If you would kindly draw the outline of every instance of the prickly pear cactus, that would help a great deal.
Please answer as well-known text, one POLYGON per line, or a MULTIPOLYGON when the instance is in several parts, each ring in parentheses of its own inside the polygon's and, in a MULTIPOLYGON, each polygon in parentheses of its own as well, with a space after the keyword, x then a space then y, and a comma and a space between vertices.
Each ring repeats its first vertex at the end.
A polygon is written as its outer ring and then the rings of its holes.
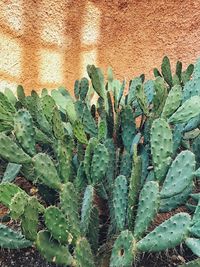
POLYGON ((173 151, 172 137, 172 133, 170 128, 167 122, 163 119, 156 119, 153 123, 151 129, 151 150, 155 172, 156 178, 159 181, 163 181, 163 179, 171 162, 171 158, 173 151))
POLYGON ((134 259, 136 255, 136 242, 131 232, 127 230, 125 230, 121 232, 114 244, 110 261, 110 267, 120 267, 122 266, 127 267, 131 267, 133 263, 134 259))
POLYGON ((189 232, 189 228, 191 221, 191 220, 190 216, 186 213, 178 213, 157 227, 151 232, 141 240, 137 243, 137 248, 139 251, 146 252, 156 252, 172 248, 182 243, 186 239, 189 232))
POLYGON ((43 257, 49 262, 53 262, 59 265, 66 266, 70 265, 71 266, 75 266, 74 264, 74 260, 70 253, 69 252, 67 247, 62 245, 60 245, 60 243, 55 240, 53 240, 52 241, 51 236, 48 231, 43 230, 39 232, 38 232, 37 236, 36 245, 37 248, 43 257))

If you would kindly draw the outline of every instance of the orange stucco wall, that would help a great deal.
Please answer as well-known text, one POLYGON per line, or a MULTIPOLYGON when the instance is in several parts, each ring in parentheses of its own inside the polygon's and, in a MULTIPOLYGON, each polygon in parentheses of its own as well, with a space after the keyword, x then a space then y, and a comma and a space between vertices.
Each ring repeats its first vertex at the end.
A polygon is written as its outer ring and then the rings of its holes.
POLYGON ((75 79, 85 75, 85 66, 89 63, 95 63, 105 70, 111 65, 117 77, 129 79, 142 73, 151 76, 153 67, 160 65, 163 55, 168 55, 174 64, 179 59, 186 64, 194 61, 200 54, 200 0, 118 0, 0 0, 0 89, 9 87, 15 90, 17 84, 23 84, 27 93, 32 89, 40 90, 44 87, 51 89, 64 84, 72 91, 75 79))

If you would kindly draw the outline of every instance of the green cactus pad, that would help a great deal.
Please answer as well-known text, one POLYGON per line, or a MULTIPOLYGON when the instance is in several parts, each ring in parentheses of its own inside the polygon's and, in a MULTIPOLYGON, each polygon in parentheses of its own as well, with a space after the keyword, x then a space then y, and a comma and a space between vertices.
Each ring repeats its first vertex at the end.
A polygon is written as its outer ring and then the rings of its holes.
POLYGON ((127 267, 131 267, 135 258, 136 251, 135 244, 136 242, 133 237, 132 232, 131 232, 127 230, 121 232, 114 244, 110 261, 110 267, 122 267, 120 266, 127 267))
POLYGON ((200 238, 200 221, 195 221, 194 223, 190 228, 190 232, 192 235, 193 236, 199 238, 200 238))
POLYGON ((8 99, 6 95, 1 92, 0 93, 0 102, 1 108, 2 106, 4 110, 9 113, 14 114, 16 111, 15 107, 13 105, 8 99))
POLYGON ((85 151, 84 164, 85 172, 89 183, 93 182, 91 180, 91 165, 92 159, 96 145, 98 144, 98 140, 95 138, 91 138, 89 141, 89 142, 85 151))
POLYGON ((87 139, 86 132, 85 134, 83 123, 82 125, 81 121, 75 121, 74 125, 73 126, 73 132, 78 141, 83 144, 88 144, 88 140, 87 139))
POLYGON ((39 220, 40 206, 36 197, 30 197, 24 209, 24 212, 21 218, 22 218, 22 222, 21 225, 23 233, 27 239, 32 240, 32 241, 36 240, 37 233, 39 220))
POLYGON ((19 172, 22 166, 21 164, 9 163, 8 164, 4 173, 2 180, 2 182, 11 182, 15 179, 19 172))
POLYGON ((157 252, 165 250, 171 248, 173 248, 182 243, 187 237, 191 220, 190 216, 186 213, 178 213, 167 220, 157 227, 151 232, 141 240, 137 243, 137 249, 142 252, 157 252))
POLYGON ((99 212, 98 210, 95 206, 92 208, 90 221, 89 223, 87 236, 88 240, 91 245, 92 250, 96 255, 97 249, 98 251, 99 239, 99 233, 100 225, 99 216, 99 212))
POLYGON ((80 223, 79 214, 78 195, 75 189, 73 184, 69 182, 65 183, 67 184, 64 184, 61 192, 60 195, 61 208, 63 212, 67 219, 67 221, 69 225, 70 232, 75 239, 80 236, 80 223))
POLYGON ((185 126, 184 128, 184 132, 192 131, 193 130, 197 128, 200 124, 200 113, 199 115, 195 117, 190 120, 189 121, 185 126))
POLYGON ((157 77, 154 83, 154 89, 153 106, 153 111, 156 117, 159 117, 161 115, 168 93, 168 91, 165 83, 162 77, 157 77))
POLYGON ((127 208, 128 196, 128 189, 126 177, 122 175, 120 175, 115 179, 113 193, 113 199, 114 211, 117 228, 118 231, 122 231, 124 229, 126 221, 127 208))
POLYGON ((79 192, 83 192, 85 189, 87 185, 87 179, 84 168, 84 162, 82 161, 79 166, 78 168, 76 177, 74 181, 74 185, 78 193, 79 192))
POLYGON ((0 246, 1 248, 10 249, 20 249, 30 247, 32 244, 32 242, 26 239, 25 238, 21 233, 13 231, 13 230, 2 224, 0 224, 0 237, 1 235, 0 242, 0 246))
POLYGON ((46 118, 50 125, 52 123, 53 111, 55 107, 55 105, 56 105, 54 100, 50 95, 46 95, 42 97, 41 102, 43 112, 46 118))
POLYGON ((189 249, 190 247, 190 249, 193 253, 199 257, 200 257, 200 239, 192 238, 187 238, 185 242, 185 244, 186 244, 189 249))
POLYGON ((12 90, 8 88, 5 88, 4 93, 4 94, 7 98, 10 103, 11 103, 14 107, 17 101, 17 99, 12 90))
POLYGON ((63 141, 58 140, 57 149, 57 155, 59 166, 58 165, 59 173, 59 174, 63 182, 65 182, 69 181, 72 176, 73 171, 72 168, 72 157, 73 152, 71 148, 71 145, 73 148, 73 143, 71 139, 67 139, 68 143, 66 146, 66 143, 63 141))
POLYGON ((163 59, 161 67, 162 73, 163 76, 165 80, 169 85, 171 88, 173 84, 171 69, 169 58, 166 55, 163 59))
POLYGON ((51 239, 51 237, 48 231, 43 231, 45 230, 41 231, 37 234, 36 246, 39 251, 44 258, 49 262, 53 262, 59 265, 64 266, 75 266, 74 263, 73 257, 71 255, 68 250, 68 247, 61 245, 56 241, 51 239))
POLYGON ((141 178, 142 164, 141 157, 137 155, 137 148, 138 147, 134 146, 133 163, 129 186, 128 201, 128 215, 127 213, 128 224, 131 230, 133 230, 134 226, 135 209, 135 205, 136 206, 139 193, 140 184, 141 182, 141 178))
POLYGON ((131 175, 132 165, 132 155, 131 157, 130 153, 126 152, 124 154, 123 152, 122 158, 120 164, 120 175, 123 175, 127 177, 128 179, 131 175))
POLYGON ((23 191, 21 188, 14 184, 10 183, 6 182, 8 183, 1 183, 0 186, 0 203, 1 203, 7 207, 8 209, 11 203, 12 199, 15 195, 16 194, 20 192, 24 192, 23 191))
POLYGON ((136 89, 136 94, 137 102, 138 102, 141 109, 146 116, 150 115, 149 114, 148 103, 146 95, 144 89, 143 84, 142 86, 141 84, 137 86, 136 89))
POLYGON ((89 88, 89 82, 87 78, 82 78, 80 82, 80 88, 79 90, 80 100, 84 101, 87 95, 89 88))
POLYGON ((64 134, 64 125, 63 125, 60 113, 57 107, 55 107, 53 111, 52 118, 52 123, 54 136, 59 140, 63 140, 64 136, 65 132, 64 134))
POLYGON ((182 264, 177 267, 200 267, 200 260, 198 257, 198 259, 185 263, 187 264, 182 264))
POLYGON ((94 190, 93 186, 89 185, 88 185, 85 190, 84 196, 83 199, 82 207, 81 212, 81 229, 83 234, 85 235, 87 233, 91 217, 92 210, 93 206, 94 194, 94 190))
POLYGON ((200 200, 199 198, 198 203, 195 210, 192 221, 193 224, 198 222, 199 220, 200 222, 200 200))
POLYGON ((35 130, 34 130, 32 118, 29 112, 25 110, 18 110, 14 117, 14 132, 17 139, 19 143, 26 153, 27 153, 32 156, 35 155, 36 151, 35 146, 36 146, 35 137, 35 130))
POLYGON ((4 159, 10 162, 19 164, 26 163, 30 163, 31 161, 31 157, 24 152, 11 138, 2 133, 0 133, 0 156, 4 159))
POLYGON ((158 181, 162 181, 167 171, 168 167, 171 162, 171 156, 173 151, 172 146, 172 133, 170 128, 167 122, 163 119, 155 119, 153 123, 151 129, 151 152, 153 157, 153 161, 156 177, 158 181))
POLYGON ((45 223, 48 229, 52 235, 54 239, 58 240, 60 243, 65 244, 70 243, 71 240, 69 239, 71 238, 69 233, 68 230, 69 227, 65 217, 61 210, 54 206, 49 206, 45 211, 45 215, 44 213, 45 219, 45 223))
POLYGON ((106 119, 100 119, 98 125, 98 139, 101 143, 102 142, 105 140, 106 140, 108 133, 107 124, 106 119))
POLYGON ((82 121, 84 128, 85 132, 91 136, 92 137, 98 136, 97 135, 97 126, 95 121, 88 107, 87 108, 86 104, 83 110, 83 114, 81 114, 82 116, 82 121))
POLYGON ((104 99, 105 97, 105 92, 104 81, 104 77, 102 72, 100 68, 97 68, 93 65, 88 65, 87 67, 87 71, 90 78, 92 82, 93 87, 94 89, 100 97, 104 99))
POLYGON ((167 98, 162 112, 162 116, 163 118, 167 118, 171 116, 177 109, 181 103, 182 99, 182 89, 180 85, 177 85, 173 86, 169 93, 167 98))
POLYGON ((86 238, 82 238, 78 239, 76 244, 75 251, 74 256, 75 254, 76 266, 79 267, 95 267, 95 264, 93 256, 90 245, 87 240, 86 238))
MULTIPOLYGON (((52 131, 51 126, 46 118, 44 113, 43 110, 42 106, 42 102, 40 98, 36 92, 34 91, 32 91, 31 94, 32 100, 32 104, 30 105, 35 105, 31 108, 33 108, 33 111, 35 118, 37 124, 39 129, 41 130, 46 134, 50 136, 51 136, 52 131)), ((32 115, 31 111, 29 110, 31 114, 32 115)))
POLYGON ((25 98, 26 98, 23 87, 20 85, 18 85, 17 88, 17 97, 18 99, 22 104, 24 106, 26 101, 25 98))
POLYGON ((101 182, 105 175, 108 167, 109 155, 107 149, 104 145, 99 143, 100 144, 97 144, 95 148, 94 153, 92 160, 91 167, 91 179, 93 184, 95 184, 101 182))
POLYGON ((135 221, 134 236, 136 239, 141 238, 144 233, 147 229, 157 213, 159 205, 159 186, 157 182, 150 181, 145 184, 140 194, 139 201, 139 205, 137 211, 136 219, 135 221))
POLYGON ((181 123, 185 123, 189 121, 191 119, 199 115, 200 113, 200 96, 193 96, 182 104, 174 114, 169 118, 168 122, 174 124, 181 123))
POLYGON ((165 180, 160 194, 162 198, 166 198, 171 197, 180 193, 188 186, 192 183, 193 175, 194 177, 195 163, 195 155, 190 151, 185 150, 187 151, 182 151, 175 159, 170 167, 165 180))
POLYGON ((136 133, 136 128, 135 121, 134 119, 132 110, 130 106, 127 106, 123 108, 121 112, 121 118, 122 136, 123 143, 125 147, 125 149, 129 152, 130 152, 132 141, 136 133))
POLYGON ((187 203, 186 202, 194 187, 194 184, 192 183, 186 187, 182 192, 178 194, 168 198, 161 198, 160 203, 159 211, 162 212, 168 212, 172 210, 185 203, 187 203))
POLYGON ((23 214, 24 212, 25 206, 26 206, 28 202, 28 198, 29 196, 23 191, 19 191, 21 192, 16 193, 12 199, 10 205, 9 204, 10 214, 11 218, 15 220, 19 219, 23 214))
POLYGON ((33 157, 33 163, 35 170, 36 173, 38 177, 38 181, 39 180, 43 183, 51 188, 58 190, 62 189, 61 188, 61 182, 56 169, 53 162, 49 156, 43 153, 38 153, 37 155, 33 157))

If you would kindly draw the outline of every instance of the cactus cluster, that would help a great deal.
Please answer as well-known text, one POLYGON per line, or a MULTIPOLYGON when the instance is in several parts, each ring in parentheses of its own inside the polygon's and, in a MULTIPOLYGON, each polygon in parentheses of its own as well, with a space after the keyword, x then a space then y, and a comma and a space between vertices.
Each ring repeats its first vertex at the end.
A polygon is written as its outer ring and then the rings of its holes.
MULTIPOLYGON (((45 259, 60 266, 88 267, 100 266, 102 254, 109 256, 109 267, 128 267, 138 263, 138 255, 147 252, 158 252, 173 248, 184 243, 196 256, 200 257, 200 195, 194 192, 197 188, 200 175, 200 93, 199 88, 200 60, 183 71, 181 62, 177 62, 175 74, 172 74, 169 58, 164 57, 160 70, 154 69, 155 80, 145 81, 144 75, 134 78, 128 85, 115 79, 112 70, 108 69, 107 83, 101 70, 92 65, 86 67, 91 81, 86 78, 75 81, 73 98, 63 86, 49 93, 44 88, 40 95, 34 91, 27 97, 22 86, 18 86, 16 97, 8 88, 4 93, 0 93, 0 157, 7 166, 0 185, 0 203, 8 208, 10 217, 15 221, 20 222, 21 232, 14 231, 3 224, 0 225, 0 248, 18 249, 34 245, 45 259), (15 178, 20 174, 37 188, 37 194, 33 197, 15 184, 15 178), (172 212, 181 205, 185 205, 189 212, 176 212, 169 219, 152 229, 157 214, 172 212), (95 94, 97 99, 96 104, 91 101, 95 94)), ((184 266, 197 266, 199 259, 184 266)))

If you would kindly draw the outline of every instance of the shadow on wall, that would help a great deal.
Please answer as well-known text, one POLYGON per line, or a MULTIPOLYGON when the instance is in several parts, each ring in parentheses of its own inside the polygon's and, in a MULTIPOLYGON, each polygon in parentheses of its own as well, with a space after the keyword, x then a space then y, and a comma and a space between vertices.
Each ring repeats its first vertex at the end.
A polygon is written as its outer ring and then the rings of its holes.
POLYGON ((70 79, 69 85, 72 85, 72 81, 80 77, 88 75, 85 72, 87 64, 97 64, 98 60, 97 45, 100 34, 101 13, 94 3, 87 1, 74 1, 60 0, 56 1, 52 0, 43 0, 39 1, 31 0, 4 0, 0 2, 0 65, 0 90, 4 90, 7 86, 15 92, 17 84, 23 84, 27 93, 33 89, 40 90, 45 87, 49 89, 68 84, 68 79, 70 79))
POLYGON ((187 64, 192 62, 199 56, 200 30, 200 21, 199 10, 200 0, 189 0, 175 1, 161 0, 157 5, 155 0, 146 0, 142 1, 134 0, 16 0, 0 0, 0 90, 9 87, 15 90, 17 84, 23 84, 28 94, 31 89, 40 90, 45 87, 51 89, 64 84, 72 90, 74 81, 86 74, 85 70, 86 64, 99 64, 105 71, 108 66, 112 67, 118 79, 126 78, 130 79, 145 72, 147 78, 151 76, 153 67, 159 66, 164 55, 169 55, 172 64, 179 60, 187 64))

